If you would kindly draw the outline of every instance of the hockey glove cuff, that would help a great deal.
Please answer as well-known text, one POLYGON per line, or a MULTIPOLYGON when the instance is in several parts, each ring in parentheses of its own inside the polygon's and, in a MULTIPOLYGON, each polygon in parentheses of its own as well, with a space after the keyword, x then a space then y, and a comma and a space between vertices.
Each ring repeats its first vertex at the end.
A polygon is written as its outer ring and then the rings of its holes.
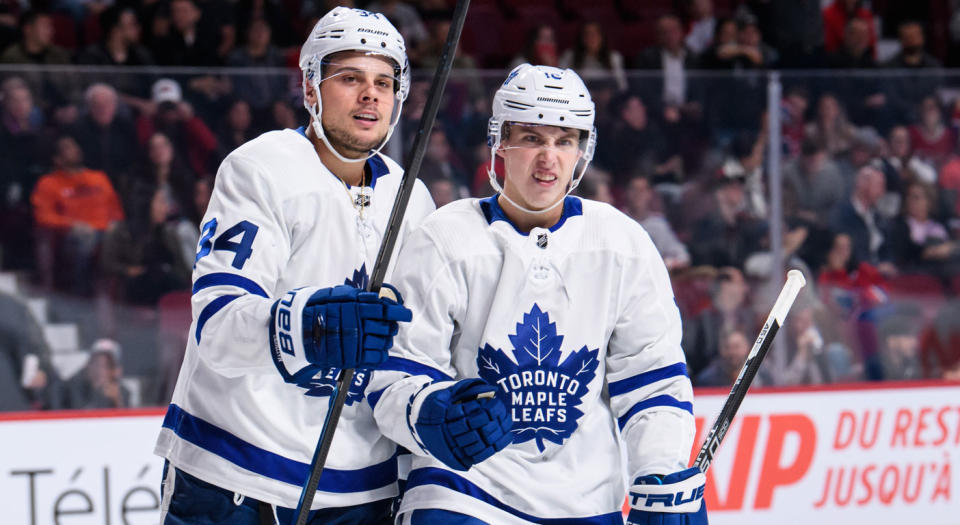
POLYGON ((706 477, 696 466, 688 469, 662 477, 654 475, 640 476, 634 482, 628 494, 628 502, 631 508, 627 521, 627 525, 707 525, 706 506, 703 499, 706 477))
POLYGON ((437 459, 454 470, 464 471, 508 446, 512 441, 512 420, 504 404, 493 396, 488 395, 497 393, 497 388, 478 378, 460 381, 446 388, 430 392, 420 405, 415 426, 416 432, 424 449, 437 459))

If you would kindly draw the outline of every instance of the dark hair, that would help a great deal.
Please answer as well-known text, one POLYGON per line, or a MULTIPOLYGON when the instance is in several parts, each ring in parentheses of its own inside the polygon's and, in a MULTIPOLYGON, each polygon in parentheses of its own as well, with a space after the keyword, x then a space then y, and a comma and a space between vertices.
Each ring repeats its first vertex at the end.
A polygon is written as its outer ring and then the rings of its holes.
POLYGON ((601 44, 599 52, 599 59, 604 67, 608 69, 612 69, 611 54, 607 37, 600 23, 596 21, 588 21, 581 26, 574 48, 573 65, 574 70, 582 67, 586 51, 584 40, 584 35, 588 26, 593 25, 599 26, 601 39, 601 44))
POLYGON ((541 31, 545 28, 551 29, 553 31, 556 39, 556 31, 551 24, 537 24, 527 36, 524 49, 524 55, 525 61, 531 64, 537 65, 537 62, 535 54, 535 46, 541 31))
POLYGON ((25 27, 34 23, 39 18, 44 16, 49 17, 50 15, 49 11, 38 9, 28 9, 21 14, 18 25, 18 28, 22 34, 25 27))

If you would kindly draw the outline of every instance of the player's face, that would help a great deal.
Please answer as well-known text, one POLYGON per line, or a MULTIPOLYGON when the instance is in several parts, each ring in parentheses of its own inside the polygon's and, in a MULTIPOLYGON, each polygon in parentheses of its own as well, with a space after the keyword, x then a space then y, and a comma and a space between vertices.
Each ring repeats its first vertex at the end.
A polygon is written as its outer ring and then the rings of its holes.
POLYGON ((580 131, 576 129, 537 125, 510 124, 509 137, 504 140, 498 153, 504 158, 505 175, 504 192, 508 197, 524 207, 533 210, 544 209, 554 204, 565 195, 578 160, 582 154, 579 147, 580 131))
POLYGON ((394 69, 391 62, 383 57, 356 53, 336 55, 324 69, 324 78, 320 85, 322 105, 322 124, 328 140, 345 156, 355 158, 366 156, 370 150, 379 146, 388 132, 395 102, 394 85, 394 69))

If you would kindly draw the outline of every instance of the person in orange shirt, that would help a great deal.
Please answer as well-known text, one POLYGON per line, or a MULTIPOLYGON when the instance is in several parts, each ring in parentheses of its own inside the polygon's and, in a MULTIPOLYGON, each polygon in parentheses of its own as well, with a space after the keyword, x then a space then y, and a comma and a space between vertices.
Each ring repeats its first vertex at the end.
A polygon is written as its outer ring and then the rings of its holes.
POLYGON ((97 267, 94 263, 103 234, 113 223, 122 220, 124 215, 118 196, 105 173, 83 167, 83 151, 71 136, 63 136, 57 139, 52 161, 54 170, 40 178, 31 196, 36 231, 35 246, 41 282, 47 289, 52 289, 55 275, 69 278, 68 289, 82 295, 91 295, 95 281, 90 272, 97 267))

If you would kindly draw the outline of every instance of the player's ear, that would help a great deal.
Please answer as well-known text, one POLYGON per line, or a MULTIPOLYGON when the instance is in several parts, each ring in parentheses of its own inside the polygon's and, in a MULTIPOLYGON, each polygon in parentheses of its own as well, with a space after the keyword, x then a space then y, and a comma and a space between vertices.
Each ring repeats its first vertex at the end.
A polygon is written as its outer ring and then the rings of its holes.
POLYGON ((315 105, 317 102, 317 95, 315 90, 312 84, 308 80, 304 79, 304 96, 306 101, 311 105, 315 105))

